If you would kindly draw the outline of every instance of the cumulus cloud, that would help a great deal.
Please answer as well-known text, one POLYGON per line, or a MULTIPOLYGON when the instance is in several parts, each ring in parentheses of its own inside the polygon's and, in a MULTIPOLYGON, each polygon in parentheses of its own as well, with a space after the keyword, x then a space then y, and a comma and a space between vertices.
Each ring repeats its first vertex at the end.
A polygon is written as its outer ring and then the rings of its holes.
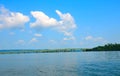
POLYGON ((10 32, 9 35, 15 35, 15 33, 14 32, 10 32))
POLYGON ((32 23, 30 23, 30 27, 35 28, 40 27, 38 28, 45 27, 49 27, 57 25, 57 23, 56 19, 48 17, 46 14, 40 11, 31 11, 32 16, 36 19, 36 21, 32 23))
POLYGON ((75 40, 75 37, 73 36, 69 36, 71 37, 66 37, 62 39, 66 41, 67 40, 75 40))
POLYGON ((89 36, 85 37, 85 40, 93 40, 93 37, 92 36, 89 36))
POLYGON ((59 22, 59 30, 65 34, 66 36, 66 33, 72 33, 72 32, 76 27, 76 25, 73 18, 70 14, 71 13, 62 14, 60 11, 56 10, 56 12, 59 16, 61 20, 59 22))
POLYGON ((85 47, 89 48, 87 47, 91 48, 96 46, 103 45, 109 42, 109 41, 102 37, 97 37, 89 35, 89 36, 84 37, 80 42, 80 46, 84 46, 82 47, 87 48, 85 47))
POLYGON ((34 36, 38 37, 42 37, 42 34, 35 33, 34 36))
POLYGON ((38 42, 37 38, 32 38, 30 41, 30 43, 38 42))
POLYGON ((25 23, 29 21, 29 17, 25 15, 21 14, 23 13, 17 12, 12 12, 7 9, 6 8, 2 6, 1 8, 0 6, 0 29, 11 28, 23 28, 25 23))
POLYGON ((100 42, 107 42, 107 40, 106 40, 102 37, 96 37, 90 36, 86 36, 85 39, 87 41, 100 42))
POLYGON ((74 19, 71 15, 70 13, 66 13, 64 14, 62 13, 58 10, 56 10, 57 15, 61 18, 60 19, 59 21, 54 18, 51 18, 44 13, 40 11, 33 11, 31 12, 32 16, 37 20, 34 22, 30 23, 30 27, 33 28, 38 28, 36 29, 40 28, 44 28, 42 27, 47 28, 51 27, 52 29, 52 27, 57 31, 63 33, 65 37, 66 36, 69 37, 69 40, 74 40, 72 39, 73 37, 73 33, 77 26, 76 25, 74 21, 74 19))
POLYGON ((51 44, 52 43, 55 44, 57 42, 54 40, 49 40, 51 44))
POLYGON ((25 45, 25 41, 23 40, 18 40, 16 44, 25 45))

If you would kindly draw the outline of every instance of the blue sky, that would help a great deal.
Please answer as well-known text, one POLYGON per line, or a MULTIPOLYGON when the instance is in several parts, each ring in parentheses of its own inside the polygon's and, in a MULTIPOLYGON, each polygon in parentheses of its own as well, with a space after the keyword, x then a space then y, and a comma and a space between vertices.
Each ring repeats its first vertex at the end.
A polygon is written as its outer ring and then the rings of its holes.
POLYGON ((39 49, 60 48, 87 48, 105 44, 108 43, 120 43, 120 0, 76 0, 78 1, 72 0, 23 0, 0 0, 0 49, 39 49))

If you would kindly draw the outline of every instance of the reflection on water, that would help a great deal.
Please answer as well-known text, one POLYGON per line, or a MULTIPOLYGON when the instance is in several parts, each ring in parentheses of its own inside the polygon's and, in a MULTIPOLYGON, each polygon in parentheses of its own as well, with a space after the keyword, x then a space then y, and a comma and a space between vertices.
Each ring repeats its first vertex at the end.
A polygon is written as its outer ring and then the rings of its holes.
POLYGON ((25 54, 12 54, 0 55, 0 76, 120 76, 120 53, 119 51, 115 51, 113 52, 80 52, 62 53, 43 53, 25 54))

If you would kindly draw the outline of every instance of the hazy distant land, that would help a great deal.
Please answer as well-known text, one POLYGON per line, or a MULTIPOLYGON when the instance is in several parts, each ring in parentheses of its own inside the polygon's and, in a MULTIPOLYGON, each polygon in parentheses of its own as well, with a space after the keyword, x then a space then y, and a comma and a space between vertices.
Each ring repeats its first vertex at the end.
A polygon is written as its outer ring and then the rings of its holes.
POLYGON ((16 49, 13 50, 14 49, 11 50, 0 50, 0 54, 15 54, 28 53, 50 53, 63 52, 80 52, 84 51, 82 52, 93 51, 120 51, 120 44, 107 44, 103 46, 99 46, 92 48, 73 48, 59 49, 43 49, 29 50, 22 50, 24 49, 18 50, 14 50, 16 49))
POLYGON ((78 52, 82 51, 82 49, 78 49, 74 48, 76 49, 70 48, 66 48, 68 49, 43 49, 29 50, 0 50, 0 54, 14 54, 27 53, 49 53, 62 52, 78 52))

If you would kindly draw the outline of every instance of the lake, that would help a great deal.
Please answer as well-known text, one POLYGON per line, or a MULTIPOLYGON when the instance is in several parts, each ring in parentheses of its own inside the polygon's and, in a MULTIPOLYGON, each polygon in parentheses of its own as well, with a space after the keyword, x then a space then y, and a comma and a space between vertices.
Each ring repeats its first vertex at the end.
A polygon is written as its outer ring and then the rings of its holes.
POLYGON ((120 76, 120 51, 114 51, 110 52, 109 51, 105 52, 74 52, 56 53, 38 53, 20 54, 1 54, 0 57, 0 76, 120 76))

